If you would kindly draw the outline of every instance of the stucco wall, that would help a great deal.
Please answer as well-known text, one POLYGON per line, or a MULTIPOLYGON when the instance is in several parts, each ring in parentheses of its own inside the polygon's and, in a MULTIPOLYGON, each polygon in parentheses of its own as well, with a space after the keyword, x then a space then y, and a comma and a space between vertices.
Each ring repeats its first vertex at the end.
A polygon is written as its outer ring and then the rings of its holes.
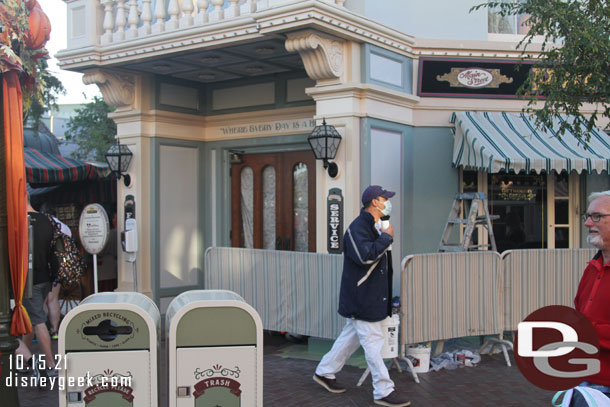
POLYGON ((413 129, 412 141, 408 143, 411 148, 406 154, 406 159, 411 162, 412 173, 407 183, 407 208, 403 223, 403 253, 407 254, 433 252, 437 251, 442 231, 455 195, 458 191, 458 170, 452 167, 451 161, 452 157, 453 138, 448 128, 420 128, 413 129))
POLYGON ((347 0, 345 4, 349 9, 407 34, 422 38, 445 39, 478 40, 487 40, 487 9, 481 9, 470 13, 469 9, 474 6, 483 2, 479 0, 385 0, 381 2, 377 0, 347 0))

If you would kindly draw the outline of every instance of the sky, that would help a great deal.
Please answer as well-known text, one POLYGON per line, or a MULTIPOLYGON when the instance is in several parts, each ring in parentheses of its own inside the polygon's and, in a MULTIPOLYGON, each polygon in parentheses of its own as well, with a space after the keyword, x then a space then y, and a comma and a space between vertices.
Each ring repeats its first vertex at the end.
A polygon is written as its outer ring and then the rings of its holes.
POLYGON ((62 0, 37 0, 51 21, 51 30, 50 39, 46 45, 47 50, 52 58, 48 60, 49 70, 52 74, 60 79, 67 92, 66 95, 60 95, 58 99, 59 104, 85 103, 92 100, 93 96, 100 95, 99 88, 95 85, 85 85, 82 81, 82 74, 59 69, 57 62, 54 56, 57 52, 67 47, 67 4, 62 0), (83 91, 87 96, 83 96, 83 91))

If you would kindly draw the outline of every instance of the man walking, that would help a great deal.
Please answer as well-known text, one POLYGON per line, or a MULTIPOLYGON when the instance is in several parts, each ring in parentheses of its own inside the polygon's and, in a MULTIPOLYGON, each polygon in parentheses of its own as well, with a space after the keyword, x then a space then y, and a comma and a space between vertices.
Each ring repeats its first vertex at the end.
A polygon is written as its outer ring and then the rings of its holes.
POLYGON ((342 393, 347 390, 336 382, 335 374, 339 372, 352 354, 361 345, 364 350, 367 363, 372 375, 374 404, 386 406, 409 406, 410 402, 396 392, 381 354, 385 338, 382 330, 381 321, 391 314, 392 276, 392 264, 391 253, 388 249, 393 241, 394 232, 392 224, 382 229, 381 217, 390 215, 391 205, 390 199, 396 192, 388 191, 377 185, 370 185, 362 194, 363 207, 359 215, 346 230, 344 238, 344 263, 340 291, 339 314, 347 319, 345 326, 332 348, 323 358, 317 367, 313 380, 332 393, 342 393))
MULTIPOLYGON (((587 242, 600 250, 588 264, 581 279, 574 302, 576 309, 587 317, 592 323, 597 333, 600 345, 599 358, 602 367, 598 374, 588 378, 589 382, 585 382, 580 386, 588 386, 600 391, 610 397, 610 294, 610 233, 610 191, 604 191, 589 195, 589 204, 587 212, 583 215, 585 225, 588 229, 587 242)), ((587 402, 579 392, 575 392, 570 407, 589 406, 587 402)))
POLYGON ((30 349, 35 334, 45 359, 41 361, 39 356, 35 355, 31 358, 31 365, 36 376, 40 376, 40 370, 45 371, 47 376, 56 377, 58 372, 54 369, 55 361, 52 352, 50 336, 46 324, 47 316, 43 309, 43 305, 50 289, 51 274, 49 268, 49 258, 53 232, 53 227, 47 216, 34 210, 30 204, 28 195, 28 211, 33 227, 34 242, 33 261, 33 281, 32 298, 23 298, 23 304, 27 311, 33 327, 33 332, 25 335, 23 339, 25 346, 30 349))

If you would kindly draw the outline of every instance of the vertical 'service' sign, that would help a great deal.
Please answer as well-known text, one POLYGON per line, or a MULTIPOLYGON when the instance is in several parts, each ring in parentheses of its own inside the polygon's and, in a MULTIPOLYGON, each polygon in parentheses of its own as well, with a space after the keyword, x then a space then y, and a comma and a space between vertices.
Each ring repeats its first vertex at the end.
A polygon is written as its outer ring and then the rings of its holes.
POLYGON ((341 254, 343 250, 343 198, 341 189, 337 188, 331 188, 329 192, 327 200, 327 249, 330 254, 341 254))

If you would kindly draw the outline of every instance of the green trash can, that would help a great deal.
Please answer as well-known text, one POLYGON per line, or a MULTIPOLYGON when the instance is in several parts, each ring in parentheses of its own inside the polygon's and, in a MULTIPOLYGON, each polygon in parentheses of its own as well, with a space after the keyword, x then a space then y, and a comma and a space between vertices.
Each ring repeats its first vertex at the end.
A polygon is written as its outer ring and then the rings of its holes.
POLYGON ((142 294, 133 292, 105 292, 89 296, 65 316, 59 328, 58 350, 63 359, 59 362, 59 380, 63 380, 65 386, 59 386, 59 407, 99 407, 103 406, 124 407, 158 407, 158 355, 160 327, 160 313, 155 303, 148 297, 142 294))
POLYGON ((169 385, 169 407, 195 407, 212 406, 235 407, 262 407, 263 357, 262 324, 259 314, 236 293, 223 290, 196 290, 183 293, 173 299, 166 312, 166 332, 169 385))

